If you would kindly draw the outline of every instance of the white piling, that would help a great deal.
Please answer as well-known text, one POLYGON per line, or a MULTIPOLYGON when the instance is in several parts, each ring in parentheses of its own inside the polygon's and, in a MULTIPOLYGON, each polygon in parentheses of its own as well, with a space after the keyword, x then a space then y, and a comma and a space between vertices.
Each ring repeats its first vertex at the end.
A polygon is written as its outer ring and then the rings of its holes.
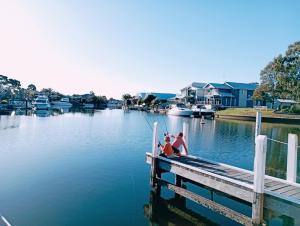
POLYGON ((288 134, 288 145, 287 164, 287 179, 288 181, 296 183, 297 173, 297 162, 298 136, 294 134, 288 134))
POLYGON ((158 153, 158 122, 155 122, 153 126, 153 136, 152 149, 152 153, 153 157, 157 157, 158 153))
MULTIPOLYGON (((187 123, 185 121, 183 124, 183 138, 187 148, 188 149, 189 144, 188 140, 189 142, 189 132, 188 134, 189 127, 187 123)), ((186 155, 187 155, 186 151, 185 154, 186 155)))
POLYGON ((257 111, 256 114, 256 122, 255 133, 255 137, 256 137, 261 134, 261 119, 262 115, 260 111, 257 111))
POLYGON ((252 214, 252 218, 253 224, 257 224, 258 225, 262 223, 263 219, 263 208, 264 188, 265 166, 266 162, 267 142, 267 136, 263 135, 259 135, 256 137, 255 146, 254 171, 254 182, 253 187, 254 195, 253 193, 252 214))
POLYGON ((158 155, 158 124, 159 123, 155 122, 153 128, 153 133, 152 150, 152 159, 150 175, 150 183, 153 188, 156 184, 156 176, 157 172, 156 165, 156 159, 158 155))

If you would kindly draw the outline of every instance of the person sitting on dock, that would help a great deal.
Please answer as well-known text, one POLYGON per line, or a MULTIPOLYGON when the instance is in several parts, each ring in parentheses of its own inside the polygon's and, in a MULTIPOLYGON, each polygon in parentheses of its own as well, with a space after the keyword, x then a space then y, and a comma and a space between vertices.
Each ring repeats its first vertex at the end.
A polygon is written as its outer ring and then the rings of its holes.
POLYGON ((166 135, 164 141, 165 139, 166 144, 165 142, 165 145, 161 145, 159 142, 159 146, 161 150, 162 151, 161 156, 166 157, 170 156, 175 153, 176 155, 180 156, 180 152, 178 153, 174 152, 172 146, 170 142, 171 142, 170 136, 168 135, 166 135))
POLYGON ((185 150, 187 156, 188 154, 188 150, 185 142, 183 138, 183 134, 181 131, 177 136, 171 135, 174 139, 175 137, 175 139, 172 144, 172 146, 174 153, 178 154, 177 153, 181 154, 180 153, 180 152, 179 148, 181 147, 182 144, 185 150))

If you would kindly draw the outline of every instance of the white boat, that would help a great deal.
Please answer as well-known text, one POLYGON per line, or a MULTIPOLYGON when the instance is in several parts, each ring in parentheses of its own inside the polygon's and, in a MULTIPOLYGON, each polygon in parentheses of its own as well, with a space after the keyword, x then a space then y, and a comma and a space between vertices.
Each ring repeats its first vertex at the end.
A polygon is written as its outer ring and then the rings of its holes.
POLYGON ((179 104, 181 103, 174 105, 173 104, 170 110, 169 109, 167 115, 183 116, 190 116, 194 113, 193 112, 191 109, 187 108, 186 107, 184 104, 179 104))
POLYGON ((51 107, 47 96, 43 95, 38 96, 35 100, 34 99, 33 105, 36 110, 47 110, 51 108, 49 107, 51 107))
POLYGON ((61 98, 61 100, 59 101, 55 101, 51 102, 52 108, 57 109, 62 109, 71 108, 72 106, 73 105, 69 102, 69 98, 65 97, 66 98, 61 98))
POLYGON ((193 111, 193 115, 197 116, 206 115, 211 115, 215 113, 216 112, 212 109, 211 105, 193 105, 191 109, 193 111))

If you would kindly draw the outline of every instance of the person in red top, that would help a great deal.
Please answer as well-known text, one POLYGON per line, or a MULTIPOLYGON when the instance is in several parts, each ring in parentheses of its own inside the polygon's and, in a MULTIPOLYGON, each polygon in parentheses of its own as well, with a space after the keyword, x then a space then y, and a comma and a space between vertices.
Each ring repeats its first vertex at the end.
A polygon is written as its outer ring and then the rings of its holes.
POLYGON ((174 152, 172 146, 170 142, 170 138, 168 135, 164 137, 166 138, 164 139, 166 143, 164 144, 166 145, 163 145, 159 144, 160 148, 162 152, 162 154, 160 155, 167 157, 173 154, 174 152))
POLYGON ((181 131, 177 136, 171 135, 174 139, 175 137, 174 143, 173 141, 172 146, 174 153, 178 154, 176 153, 178 153, 180 154, 180 150, 179 149, 182 144, 185 150, 187 156, 188 154, 188 150, 185 142, 183 138, 183 134, 181 131))

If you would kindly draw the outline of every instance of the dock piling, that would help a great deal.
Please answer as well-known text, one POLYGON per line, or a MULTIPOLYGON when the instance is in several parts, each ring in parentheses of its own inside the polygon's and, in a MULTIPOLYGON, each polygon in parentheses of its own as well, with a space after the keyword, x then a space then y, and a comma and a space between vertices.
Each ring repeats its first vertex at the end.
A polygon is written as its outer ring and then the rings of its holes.
MULTIPOLYGON (((188 150, 188 139, 189 141, 188 137, 189 138, 188 134, 189 135, 188 133, 189 127, 187 123, 185 122, 183 122, 183 138, 185 142, 187 148, 188 150)), ((185 153, 186 155, 188 154, 186 153, 185 153)))
POLYGON ((298 139, 297 135, 293 134, 288 134, 288 145, 287 164, 287 181, 293 182, 296 183, 297 173, 297 153, 298 139))
POLYGON ((256 137, 261 134, 261 119, 262 115, 260 111, 257 111, 256 114, 256 122, 255 133, 255 137, 256 137))
POLYGON ((258 135, 256 138, 254 166, 254 180, 253 189, 254 195, 253 193, 252 214, 252 220, 254 225, 258 225, 262 223, 263 219, 263 210, 264 188, 265 166, 266 162, 267 140, 267 136, 263 135, 258 135))
POLYGON ((158 154, 158 124, 159 123, 155 122, 153 128, 153 133, 152 150, 152 157, 153 155, 151 166, 150 179, 150 183, 152 187, 155 187, 156 183, 156 179, 157 171, 156 162, 158 154))

